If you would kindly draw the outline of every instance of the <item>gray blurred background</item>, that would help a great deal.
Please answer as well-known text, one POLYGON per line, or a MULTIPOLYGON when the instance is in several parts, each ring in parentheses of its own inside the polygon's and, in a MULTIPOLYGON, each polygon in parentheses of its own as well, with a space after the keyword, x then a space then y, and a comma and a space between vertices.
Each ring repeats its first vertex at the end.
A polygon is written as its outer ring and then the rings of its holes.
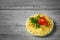
POLYGON ((0 40, 60 40, 60 1, 58 0, 0 0, 0 40), (51 33, 52 34, 46 37, 41 38, 39 37, 35 37, 29 34, 26 29, 25 27, 26 19, 30 16, 34 14, 36 14, 37 13, 41 13, 45 14, 49 16, 53 19, 55 25, 54 28, 53 32, 51 33))

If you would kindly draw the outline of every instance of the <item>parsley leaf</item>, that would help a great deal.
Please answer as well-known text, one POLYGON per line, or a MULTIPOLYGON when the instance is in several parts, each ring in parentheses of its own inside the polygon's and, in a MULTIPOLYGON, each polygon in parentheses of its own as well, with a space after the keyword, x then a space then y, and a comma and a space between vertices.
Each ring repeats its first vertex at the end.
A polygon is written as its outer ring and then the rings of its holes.
POLYGON ((31 17, 30 20, 31 18, 31 23, 37 23, 37 20, 35 18, 31 17))
POLYGON ((40 26, 37 22, 36 24, 36 28, 40 28, 40 26))
POLYGON ((35 24, 36 28, 40 28, 40 24, 38 24, 38 19, 40 18, 39 14, 36 18, 31 17, 30 19, 32 24, 35 24))
POLYGON ((40 17, 39 14, 36 18, 37 21, 40 17))

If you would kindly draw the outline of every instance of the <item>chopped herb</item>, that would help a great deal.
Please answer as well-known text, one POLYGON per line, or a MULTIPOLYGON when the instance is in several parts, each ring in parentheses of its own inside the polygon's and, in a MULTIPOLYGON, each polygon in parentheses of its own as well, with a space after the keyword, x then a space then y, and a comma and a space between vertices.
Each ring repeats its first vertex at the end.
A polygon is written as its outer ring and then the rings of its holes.
POLYGON ((35 18, 31 17, 30 20, 31 18, 31 23, 37 23, 37 20, 35 18))
POLYGON ((36 28, 40 28, 40 26, 37 22, 36 24, 36 28))
POLYGON ((40 17, 39 14, 36 18, 37 21, 40 17))
POLYGON ((35 18, 31 17, 31 19, 30 17, 31 23, 36 25, 36 28, 40 28, 40 25, 38 23, 38 19, 41 17, 39 16, 35 18))

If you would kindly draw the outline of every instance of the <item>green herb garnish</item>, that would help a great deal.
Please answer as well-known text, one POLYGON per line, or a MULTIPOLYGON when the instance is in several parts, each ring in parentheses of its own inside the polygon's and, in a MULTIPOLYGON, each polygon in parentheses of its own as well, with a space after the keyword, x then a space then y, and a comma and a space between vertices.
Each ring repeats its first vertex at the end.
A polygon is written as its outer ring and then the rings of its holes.
POLYGON ((40 17, 39 14, 36 18, 37 21, 40 17))
POLYGON ((37 22, 36 24, 36 28, 40 28, 40 26, 37 22))
POLYGON ((31 17, 30 20, 31 18, 31 23, 37 23, 37 20, 35 18, 31 17))
POLYGON ((31 19, 30 17, 31 23, 36 25, 36 28, 40 28, 40 25, 38 23, 38 19, 40 18, 39 14, 36 18, 31 17, 31 19))

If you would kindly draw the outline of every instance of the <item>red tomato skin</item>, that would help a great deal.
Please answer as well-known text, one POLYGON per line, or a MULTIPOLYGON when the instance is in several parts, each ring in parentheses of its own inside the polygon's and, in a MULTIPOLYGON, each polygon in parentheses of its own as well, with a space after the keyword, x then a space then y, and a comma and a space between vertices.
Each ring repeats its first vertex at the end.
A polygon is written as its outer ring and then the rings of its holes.
POLYGON ((47 21, 44 17, 40 17, 42 18, 38 19, 38 23, 41 25, 45 25, 47 22, 47 21))

